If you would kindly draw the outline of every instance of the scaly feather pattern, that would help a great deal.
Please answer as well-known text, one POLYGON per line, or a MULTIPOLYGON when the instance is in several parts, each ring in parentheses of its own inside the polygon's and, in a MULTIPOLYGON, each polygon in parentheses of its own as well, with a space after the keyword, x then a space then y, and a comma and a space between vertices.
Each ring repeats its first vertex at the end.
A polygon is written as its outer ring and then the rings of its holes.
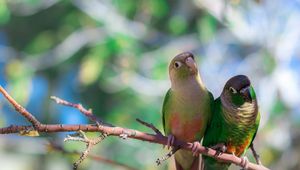
MULTIPOLYGON (((242 156, 253 141, 255 137, 259 124, 260 119, 260 115, 258 111, 257 101, 255 93, 253 88, 248 78, 242 75, 238 75, 230 79, 226 84, 220 97, 215 100, 214 106, 214 110, 211 122, 208 126, 203 140, 203 145, 209 147, 214 147, 218 145, 222 145, 226 146, 225 152, 233 154, 237 156, 242 156)), ((203 169, 208 170, 226 170, 231 164, 219 162, 213 158, 205 156, 203 156, 203 169)))

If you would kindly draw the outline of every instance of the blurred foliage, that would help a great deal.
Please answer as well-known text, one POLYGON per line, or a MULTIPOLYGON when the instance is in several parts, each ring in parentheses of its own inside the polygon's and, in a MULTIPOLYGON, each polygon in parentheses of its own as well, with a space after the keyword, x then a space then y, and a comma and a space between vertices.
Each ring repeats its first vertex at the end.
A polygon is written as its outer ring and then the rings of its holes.
MULTIPOLYGON (((56 0, 28 0, 24 1, 12 0, 0 0, 0 84, 6 87, 14 98, 35 114, 44 123, 85 123, 89 121, 74 109, 60 106, 49 100, 48 96, 54 95, 73 102, 79 102, 92 109, 97 116, 110 123, 125 127, 134 128, 145 131, 150 130, 135 122, 135 118, 141 118, 161 128, 161 108, 164 95, 169 87, 168 72, 168 63, 172 57, 183 51, 191 51, 196 54, 202 76, 209 90, 218 97, 226 80, 235 74, 245 74, 250 77, 257 91, 262 119, 261 125, 255 142, 264 164, 272 169, 300 169, 300 151, 299 139, 300 111, 300 80, 299 76, 300 68, 300 28, 300 4, 297 0, 287 1, 280 0, 270 1, 242 1, 238 0, 222 1, 196 0, 192 1, 166 0, 89 0, 62 1, 56 0)), ((38 138, 23 138, 11 136, 0 141, 0 164, 7 169, 69 169, 76 157, 53 152, 49 153, 44 145, 49 138, 61 141, 65 133, 44 135, 38 138), (24 140, 27 145, 24 149, 24 140)), ((140 169, 167 169, 167 164, 157 168, 154 161, 165 152, 160 146, 133 140, 122 141, 116 138, 109 138, 97 146, 92 152, 140 169)), ((12 110, 1 97, 0 107, 1 111, 0 126, 14 124, 29 124, 24 119, 12 110)), ((82 165, 84 169, 115 169, 115 167, 92 161, 87 161, 82 165)), ((63 145, 69 150, 82 150, 84 145, 76 143, 67 143, 63 145)), ((233 165, 231 169, 238 169, 233 165)))

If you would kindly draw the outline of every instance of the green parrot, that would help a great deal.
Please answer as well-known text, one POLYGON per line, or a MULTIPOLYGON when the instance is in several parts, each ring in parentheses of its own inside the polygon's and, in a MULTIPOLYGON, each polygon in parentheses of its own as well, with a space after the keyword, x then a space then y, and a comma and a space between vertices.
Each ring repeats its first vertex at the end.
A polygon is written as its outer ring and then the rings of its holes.
POLYGON ((188 52, 184 52, 174 57, 169 66, 169 75, 171 83, 171 87, 168 91, 165 97, 162 110, 162 120, 165 134, 168 135, 168 149, 174 141, 174 138, 188 142, 193 142, 193 152, 190 151, 180 150, 175 153, 175 164, 177 170, 192 170, 199 169, 199 160, 195 148, 199 143, 203 136, 208 122, 211 116, 211 108, 214 100, 212 95, 206 88, 200 76, 193 54, 188 52))
MULTIPOLYGON (((256 135, 258 128, 260 120, 260 114, 258 111, 258 107, 255 92, 248 77, 244 75, 237 75, 228 80, 222 92, 220 97, 215 100, 214 105, 214 109, 210 124, 208 126, 203 139, 203 146, 210 147, 219 151, 232 154, 239 157, 243 155, 252 143, 256 135)), ((202 169, 209 170, 225 170, 229 168, 230 164, 228 163, 220 162, 213 158, 203 155, 202 158, 202 169)), ((245 162, 244 167, 247 163, 246 157, 241 158, 245 162)))

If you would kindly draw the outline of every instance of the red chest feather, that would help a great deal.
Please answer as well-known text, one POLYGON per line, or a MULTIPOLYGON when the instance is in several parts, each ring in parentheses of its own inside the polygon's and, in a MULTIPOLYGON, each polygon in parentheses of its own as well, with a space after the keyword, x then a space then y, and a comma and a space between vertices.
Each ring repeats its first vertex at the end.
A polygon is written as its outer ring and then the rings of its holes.
POLYGON ((202 127, 202 120, 201 116, 199 116, 193 119, 181 118, 179 117, 181 116, 177 113, 175 113, 171 115, 169 124, 171 131, 172 135, 181 140, 183 140, 189 142, 195 141, 200 136, 202 127))

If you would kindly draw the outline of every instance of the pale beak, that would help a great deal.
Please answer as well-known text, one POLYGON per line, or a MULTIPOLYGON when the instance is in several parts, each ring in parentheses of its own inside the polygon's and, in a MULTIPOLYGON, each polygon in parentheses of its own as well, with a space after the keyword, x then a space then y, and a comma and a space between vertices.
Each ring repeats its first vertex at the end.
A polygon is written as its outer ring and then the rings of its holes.
POLYGON ((187 57, 189 58, 186 58, 185 62, 186 64, 194 74, 195 73, 197 72, 197 66, 193 58, 191 57, 187 57))

